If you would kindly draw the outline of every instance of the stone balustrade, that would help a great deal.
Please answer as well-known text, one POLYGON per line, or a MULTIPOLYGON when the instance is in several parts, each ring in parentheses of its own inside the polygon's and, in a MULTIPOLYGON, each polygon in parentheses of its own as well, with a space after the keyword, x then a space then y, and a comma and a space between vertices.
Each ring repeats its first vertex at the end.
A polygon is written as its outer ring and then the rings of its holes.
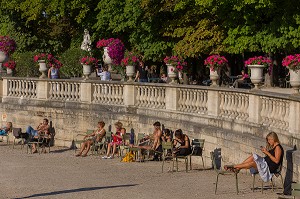
POLYGON ((246 122, 267 126, 278 131, 283 131, 295 135, 300 134, 300 128, 299 115, 294 113, 300 113, 300 105, 299 98, 293 97, 292 99, 289 95, 277 94, 273 94, 265 92, 244 90, 234 90, 210 88, 210 87, 158 84, 145 83, 145 84, 121 82, 88 81, 76 80, 48 80, 21 78, 3 77, 3 98, 16 98, 58 101, 71 101, 75 102, 108 105, 115 105, 129 107, 137 107, 154 109, 175 111, 189 114, 214 117, 246 122))

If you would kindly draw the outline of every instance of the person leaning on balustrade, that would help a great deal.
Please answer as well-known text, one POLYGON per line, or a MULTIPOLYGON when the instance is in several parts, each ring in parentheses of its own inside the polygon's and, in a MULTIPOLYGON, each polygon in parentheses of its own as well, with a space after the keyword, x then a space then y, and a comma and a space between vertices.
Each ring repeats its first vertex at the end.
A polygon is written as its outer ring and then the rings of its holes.
POLYGON ((97 142, 101 142, 101 141, 106 134, 106 132, 104 128, 105 124, 103 121, 99 121, 98 123, 98 127, 94 132, 90 134, 85 136, 84 138, 86 141, 82 143, 81 148, 78 154, 76 154, 76 157, 80 156, 85 157, 86 157, 88 152, 89 152, 90 148, 93 144, 97 142), (83 153, 84 149, 86 151, 83 153))
POLYGON ((283 147, 280 144, 280 142, 276 133, 274 132, 270 132, 266 137, 266 147, 261 146, 260 149, 266 156, 262 157, 254 153, 253 155, 249 156, 246 160, 239 164, 234 165, 230 165, 224 166, 225 170, 230 170, 234 172, 239 172, 239 170, 244 169, 249 169, 252 174, 256 173, 258 171, 259 174, 264 182, 270 181, 272 177, 272 173, 275 173, 282 164, 284 153, 283 147))

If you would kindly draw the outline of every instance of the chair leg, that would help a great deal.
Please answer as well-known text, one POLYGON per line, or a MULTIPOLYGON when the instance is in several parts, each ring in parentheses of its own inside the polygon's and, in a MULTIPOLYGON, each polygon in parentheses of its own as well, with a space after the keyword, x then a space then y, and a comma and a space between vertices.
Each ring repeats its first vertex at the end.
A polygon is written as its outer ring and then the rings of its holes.
POLYGON ((203 169, 205 169, 203 156, 201 156, 202 159, 203 169))
POLYGON ((263 194, 263 189, 264 183, 262 179, 262 181, 261 191, 263 194))
POLYGON ((186 168, 186 172, 188 172, 188 157, 186 157, 185 160, 186 168))
POLYGON ((282 185, 282 190, 283 188, 282 192, 284 192, 284 185, 283 178, 280 172, 281 181, 282 185))
POLYGON ((273 179, 273 175, 271 179, 272 190, 274 193, 274 186, 273 179))
POLYGON ((235 173, 236 183, 236 189, 237 195, 239 193, 238 186, 238 175, 239 174, 235 173))
POLYGON ((176 167, 178 173, 178 158, 176 156, 176 167))
POLYGON ((217 174, 216 184, 215 189, 215 195, 217 191, 218 180, 219 174, 217 174))
POLYGON ((190 161, 190 170, 192 170, 192 160, 191 156, 192 158, 191 154, 189 157, 190 161))
POLYGON ((256 174, 253 174, 253 183, 252 188, 254 193, 255 178, 256 174))

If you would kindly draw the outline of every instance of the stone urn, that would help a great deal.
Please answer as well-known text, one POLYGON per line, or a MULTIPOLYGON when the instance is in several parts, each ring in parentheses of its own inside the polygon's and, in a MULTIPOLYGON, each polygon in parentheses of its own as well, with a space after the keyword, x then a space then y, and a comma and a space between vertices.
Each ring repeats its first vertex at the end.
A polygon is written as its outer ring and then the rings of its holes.
POLYGON ((91 76, 92 70, 92 66, 90 65, 82 64, 83 68, 83 74, 85 78, 84 77, 85 80, 89 79, 90 74, 91 76))
POLYGON ((44 60, 38 60, 39 66, 39 71, 42 73, 40 77, 38 78, 42 79, 47 78, 47 77, 46 73, 48 69, 46 63, 46 61, 44 60))
POLYGON ((171 80, 172 81, 168 84, 176 84, 175 79, 177 76, 177 71, 176 67, 175 67, 171 64, 166 64, 167 66, 167 72, 168 76, 171 80))
POLYGON ((7 75, 11 76, 13 72, 13 70, 9 68, 7 68, 6 73, 7 71, 7 75))
POLYGON ((259 89, 258 86, 262 81, 263 79, 263 71, 265 67, 264 65, 248 65, 248 67, 251 71, 251 73, 250 77, 251 81, 254 85, 255 86, 254 89, 259 89))
POLYGON ((133 82, 133 76, 135 72, 135 67, 133 65, 129 65, 127 66, 126 67, 126 74, 128 78, 129 78, 127 82, 133 82))
POLYGON ((0 51, 0 72, 2 72, 3 71, 2 64, 8 60, 8 55, 6 55, 6 53, 2 51, 0 51))
POLYGON ((213 83, 209 86, 216 87, 218 86, 217 82, 219 78, 219 74, 218 70, 210 68, 210 79, 212 82, 213 83))
POLYGON ((104 47, 104 53, 102 58, 103 58, 104 65, 105 64, 109 66, 108 68, 108 71, 112 71, 111 64, 112 64, 112 60, 108 54, 108 47, 104 47))
POLYGON ((293 89, 294 89, 294 93, 297 94, 299 93, 300 83, 300 70, 295 70, 289 69, 290 77, 290 84, 293 89))

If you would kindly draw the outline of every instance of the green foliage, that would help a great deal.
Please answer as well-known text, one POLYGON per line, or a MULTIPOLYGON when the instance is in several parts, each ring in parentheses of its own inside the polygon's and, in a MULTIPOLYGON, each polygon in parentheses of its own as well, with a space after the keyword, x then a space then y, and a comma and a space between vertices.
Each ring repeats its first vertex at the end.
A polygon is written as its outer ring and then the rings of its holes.
POLYGON ((62 78, 81 77, 82 75, 82 70, 83 72, 82 66, 80 62, 80 59, 85 56, 87 52, 82 50, 78 48, 72 48, 67 50, 61 55, 60 60, 63 64, 63 66, 60 70, 61 79, 62 78))
POLYGON ((19 53, 14 53, 12 57, 10 58, 16 62, 16 70, 15 68, 16 73, 15 75, 19 77, 36 77, 40 76, 39 67, 37 63, 33 60, 34 55, 37 53, 28 51, 29 52, 19 53))

